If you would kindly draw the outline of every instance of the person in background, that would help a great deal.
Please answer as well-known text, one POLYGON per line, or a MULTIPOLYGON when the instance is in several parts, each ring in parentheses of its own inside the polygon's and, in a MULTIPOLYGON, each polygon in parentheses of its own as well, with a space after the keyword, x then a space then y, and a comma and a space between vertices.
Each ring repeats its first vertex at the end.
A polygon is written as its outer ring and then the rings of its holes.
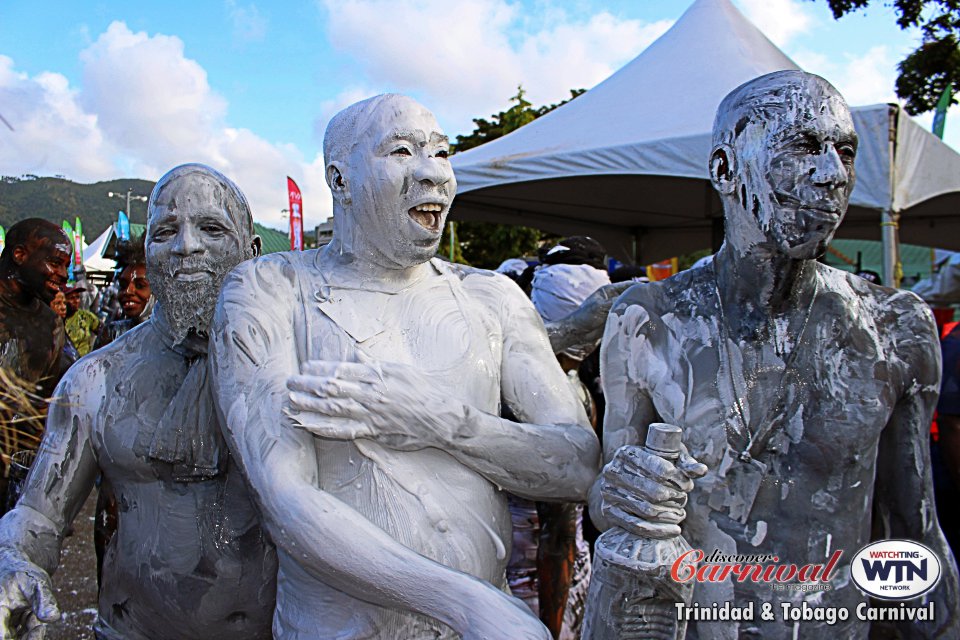
POLYGON ((74 286, 66 289, 65 294, 67 306, 67 318, 65 323, 67 335, 73 343, 81 357, 85 355, 91 351, 97 334, 97 330, 100 326, 100 321, 95 314, 86 309, 82 308, 82 293, 86 291, 85 287, 79 286, 74 286))
POLYGON ((119 318, 103 324, 97 344, 98 348, 108 344, 127 331, 144 322, 152 312, 155 301, 146 273, 144 245, 143 236, 120 247, 117 260, 119 269, 117 290, 121 313, 119 318))
MULTIPOLYGON (((60 358, 60 375, 62 376, 70 366, 80 358, 80 356, 76 348, 68 337, 66 337, 60 358)), ((63 291, 59 291, 50 303, 50 307, 60 318, 62 322, 65 322, 67 315, 67 305, 65 295, 63 291)))
MULTIPOLYGON (((521 587, 537 584, 537 605, 541 619, 559 640, 571 640, 579 637, 590 576, 590 551, 583 534, 583 505, 572 503, 536 503, 514 498, 511 502, 511 516, 518 525, 514 540, 522 557, 514 555, 515 564, 507 570, 521 587), (536 552, 536 569, 529 567, 534 548, 536 552)), ((596 240, 585 236, 572 236, 540 252, 541 265, 533 272, 531 300, 546 325, 558 322, 576 312, 591 295, 611 283, 605 268, 605 250, 596 240)), ((582 361, 595 350, 598 340, 585 339, 555 353, 595 427, 596 417, 593 397, 577 376, 582 361)))

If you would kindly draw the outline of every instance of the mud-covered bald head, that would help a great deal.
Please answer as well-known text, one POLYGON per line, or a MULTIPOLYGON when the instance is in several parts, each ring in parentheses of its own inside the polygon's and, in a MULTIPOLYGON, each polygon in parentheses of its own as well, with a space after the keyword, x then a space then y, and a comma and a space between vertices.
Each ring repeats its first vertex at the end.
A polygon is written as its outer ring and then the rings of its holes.
POLYGON ((825 251, 846 211, 855 180, 854 167, 857 139, 849 109, 840 93, 822 77, 800 71, 781 71, 759 77, 738 87, 725 97, 718 108, 713 129, 713 147, 709 166, 712 183, 721 195, 727 220, 725 239, 741 250, 760 245, 769 250, 804 259, 817 257, 825 251))
POLYGON ((432 113, 425 107, 409 97, 395 94, 384 94, 353 104, 337 114, 328 125, 324 141, 325 176, 334 200, 334 243, 339 251, 366 262, 391 269, 408 268, 425 262, 436 254, 445 219, 456 190, 456 182, 448 160, 449 142, 432 113))
POLYGON ((61 227, 44 219, 29 218, 18 222, 7 231, 3 251, 0 255, 0 279, 10 281, 17 290, 26 296, 39 298, 46 303, 52 301, 58 291, 66 282, 72 252, 70 241, 61 227))

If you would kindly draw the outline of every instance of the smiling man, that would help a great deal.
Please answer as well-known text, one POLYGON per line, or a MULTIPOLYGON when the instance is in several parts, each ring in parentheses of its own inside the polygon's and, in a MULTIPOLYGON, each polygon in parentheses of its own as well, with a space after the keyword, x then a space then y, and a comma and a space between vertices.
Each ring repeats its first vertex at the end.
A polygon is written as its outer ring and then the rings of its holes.
POLYGON ((31 218, 15 223, 7 233, 5 246, 0 259, 0 365, 28 384, 40 385, 39 392, 49 398, 59 377, 59 355, 65 340, 63 324, 48 305, 66 282, 71 252, 70 242, 60 227, 46 220, 31 218))
POLYGON ((236 264, 259 253, 259 238, 253 234, 252 218, 245 197, 231 181, 211 168, 196 164, 179 166, 160 178, 148 202, 146 253, 147 273, 157 293, 158 303, 150 319, 72 367, 57 389, 58 402, 51 407, 46 433, 19 504, 0 521, 0 638, 26 638, 37 625, 58 617, 48 575, 57 567, 63 535, 88 496, 99 473, 112 488, 118 506, 117 529, 105 550, 95 632, 99 640, 144 640, 162 638, 190 640, 259 640, 269 638, 275 591, 276 565, 274 551, 263 535, 245 485, 222 441, 208 382, 206 353, 208 328, 218 290, 226 272, 236 264))
POLYGON ((718 107, 709 170, 725 212, 725 242, 711 263, 661 282, 633 287, 615 303, 602 341, 602 374, 607 406, 604 436, 605 470, 593 498, 603 494, 606 521, 642 535, 661 538, 683 534, 693 547, 733 555, 771 554, 783 564, 826 564, 838 550, 843 552, 829 591, 779 590, 749 581, 699 582, 693 591, 696 603, 774 604, 773 620, 694 622, 686 637, 703 639, 829 637, 866 639, 870 627, 853 613, 865 598, 847 577, 853 554, 871 539, 872 525, 879 537, 917 540, 939 553, 945 575, 935 594, 936 622, 905 624, 904 637, 958 637, 957 617, 949 614, 957 600, 957 574, 935 517, 927 434, 938 390, 939 351, 932 315, 916 295, 870 284, 862 278, 818 263, 845 213, 853 187, 857 138, 847 104, 823 78, 794 70, 762 76, 732 91, 718 107), (643 444, 648 424, 662 421, 682 426, 687 449, 707 468, 684 456, 678 468, 631 445, 643 444), (784 621, 780 604, 845 607, 850 619, 831 626, 823 621, 784 621))
POLYGON ((332 118, 324 142, 326 177, 334 198, 334 236, 325 250, 275 254, 242 266, 228 276, 215 317, 212 343, 213 373, 231 449, 241 461, 278 550, 280 565, 274 634, 278 638, 398 639, 423 638, 547 639, 550 634, 521 602, 506 594, 505 570, 512 531, 505 490, 534 499, 583 500, 597 470, 599 445, 557 362, 536 311, 517 286, 500 274, 441 262, 434 257, 457 184, 447 158, 448 143, 431 112, 407 97, 386 94, 355 104, 332 118), (500 419, 501 402, 524 423, 500 419))

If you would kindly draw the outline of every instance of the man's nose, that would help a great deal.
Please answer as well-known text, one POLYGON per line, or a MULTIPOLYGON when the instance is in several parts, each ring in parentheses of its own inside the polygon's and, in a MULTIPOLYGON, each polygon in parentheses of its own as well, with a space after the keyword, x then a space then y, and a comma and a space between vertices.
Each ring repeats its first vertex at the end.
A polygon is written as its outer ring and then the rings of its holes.
POLYGON ((414 173, 414 178, 422 183, 427 183, 439 187, 449 182, 452 176, 452 169, 449 163, 444 159, 432 156, 424 155, 420 157, 414 173))
POLYGON ((846 185, 849 177, 846 167, 833 144, 826 143, 822 152, 815 157, 813 166, 810 170, 812 180, 815 185, 835 189, 846 185))
POLYGON ((196 232, 190 224, 185 224, 180 227, 174 239, 172 250, 174 254, 183 256, 198 253, 203 250, 203 246, 196 232))

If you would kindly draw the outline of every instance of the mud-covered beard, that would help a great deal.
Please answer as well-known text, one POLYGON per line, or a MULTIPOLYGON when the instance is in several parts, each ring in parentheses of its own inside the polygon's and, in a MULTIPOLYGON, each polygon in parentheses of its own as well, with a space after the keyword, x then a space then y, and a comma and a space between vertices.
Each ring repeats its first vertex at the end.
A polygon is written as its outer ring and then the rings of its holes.
POLYGON ((186 281, 178 280, 170 273, 164 273, 151 284, 173 336, 175 344, 180 344, 188 337, 191 331, 202 337, 207 337, 220 289, 227 274, 234 265, 232 262, 191 264, 186 260, 183 265, 192 268, 201 268, 209 272, 208 277, 195 281, 186 281))

